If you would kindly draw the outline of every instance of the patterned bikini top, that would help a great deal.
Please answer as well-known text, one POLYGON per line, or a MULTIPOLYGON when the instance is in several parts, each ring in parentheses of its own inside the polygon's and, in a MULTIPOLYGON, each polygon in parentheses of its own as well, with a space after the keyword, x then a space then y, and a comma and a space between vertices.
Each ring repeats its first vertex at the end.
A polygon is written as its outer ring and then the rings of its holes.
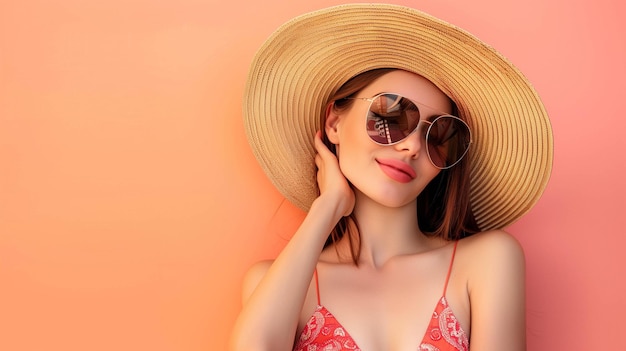
MULTIPOLYGON (((320 302, 318 277, 316 272, 315 277, 317 292, 318 306, 304 328, 294 347, 293 351, 342 351, 346 350, 361 351, 359 347, 341 324, 320 302)), ((467 335, 460 325, 456 317, 449 306, 445 296, 457 245, 455 241, 452 257, 448 271, 442 296, 437 303, 426 331, 417 349, 419 351, 469 351, 469 340, 467 335)))

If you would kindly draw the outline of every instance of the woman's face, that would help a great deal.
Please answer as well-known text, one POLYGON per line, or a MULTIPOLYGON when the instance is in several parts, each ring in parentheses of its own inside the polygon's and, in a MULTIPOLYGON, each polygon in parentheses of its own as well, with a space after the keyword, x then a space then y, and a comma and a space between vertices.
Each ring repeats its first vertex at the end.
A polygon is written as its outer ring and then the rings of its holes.
MULTIPOLYGON (((373 142, 366 132, 366 115, 370 102, 365 100, 354 100, 352 107, 340 112, 331 112, 326 124, 326 132, 330 140, 337 145, 337 151, 340 167, 345 176, 357 190, 357 197, 361 193, 380 204, 390 207, 399 207, 412 203, 425 187, 440 171, 430 163, 426 150, 423 129, 427 124, 421 123, 419 130, 397 144, 391 145, 380 145, 373 142)), ((451 106, 448 97, 429 81, 421 76, 405 71, 397 70, 381 76, 355 96, 361 98, 370 98, 380 93, 393 93, 401 95, 417 103, 426 105, 441 113, 451 113, 451 106)), ((427 119, 433 116, 421 114, 420 119, 427 119)))

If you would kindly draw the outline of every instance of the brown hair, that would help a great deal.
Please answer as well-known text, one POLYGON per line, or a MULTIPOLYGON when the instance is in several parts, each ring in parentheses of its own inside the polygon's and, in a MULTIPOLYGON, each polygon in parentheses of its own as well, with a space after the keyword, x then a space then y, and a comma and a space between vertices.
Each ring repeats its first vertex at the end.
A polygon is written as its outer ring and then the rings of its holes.
MULTIPOLYGON (((421 231, 430 236, 436 236, 449 240, 457 240, 480 231, 471 210, 469 201, 470 173, 469 157, 465 157, 458 164, 451 168, 440 172, 425 188, 417 198, 417 213, 418 223, 421 231)), ((339 110, 349 109, 355 100, 346 98, 353 97, 374 80, 396 69, 382 68, 364 72, 352 78, 345 83, 332 95, 324 106, 332 103, 334 109, 339 110)), ((350 245, 352 260, 357 265, 360 257, 360 236, 356 219, 352 214, 346 217, 341 218, 327 239, 324 247, 328 247, 347 234, 350 245)), ((330 150, 336 154, 336 149, 324 133, 323 141, 330 150)), ((321 113, 322 129, 323 133, 326 117, 326 109, 321 113)), ((455 104, 451 99, 451 104, 453 108, 452 114, 458 116, 458 110, 455 104)))

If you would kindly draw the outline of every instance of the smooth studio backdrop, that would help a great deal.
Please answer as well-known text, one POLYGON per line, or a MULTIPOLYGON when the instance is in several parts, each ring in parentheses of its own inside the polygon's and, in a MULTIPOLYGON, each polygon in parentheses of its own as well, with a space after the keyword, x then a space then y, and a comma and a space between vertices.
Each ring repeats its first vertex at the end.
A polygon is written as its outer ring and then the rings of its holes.
MULTIPOLYGON (((256 50, 277 26, 298 14, 341 3, 337 1, 90 0, 0 0, 0 350, 189 350, 225 350, 229 332, 240 307, 239 291, 242 275, 253 262, 277 255, 304 216, 275 191, 252 156, 243 132, 241 102, 247 68, 256 50)), ((409 0, 391 2, 415 7, 462 27, 497 48, 524 72, 541 96, 552 119, 555 141, 554 171, 543 198, 528 215, 507 229, 521 241, 526 252, 528 271, 528 343, 530 351, 622 349, 626 291, 623 219, 626 215, 625 157, 626 43, 625 4, 616 0, 498 1, 409 0)))

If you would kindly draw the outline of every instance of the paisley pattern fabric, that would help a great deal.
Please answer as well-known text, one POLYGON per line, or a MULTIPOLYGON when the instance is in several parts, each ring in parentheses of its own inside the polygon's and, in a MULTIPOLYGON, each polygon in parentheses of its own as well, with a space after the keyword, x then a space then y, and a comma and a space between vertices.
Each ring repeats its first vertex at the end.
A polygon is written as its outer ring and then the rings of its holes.
MULTIPOLYGON (((315 277, 317 292, 318 306, 304 328, 294 347, 293 351, 362 351, 345 329, 327 309, 320 304, 319 283, 316 270, 315 277)), ((451 260, 442 295, 436 306, 426 332, 416 350, 421 351, 469 351, 469 337, 461 327, 455 315, 449 306, 445 296, 458 242, 455 241, 451 260)))
POLYGON ((469 350, 469 340, 467 335, 460 325, 456 317, 449 306, 445 296, 440 299, 436 307, 427 330, 418 349, 420 351, 465 351, 469 350))
POLYGON ((318 306, 303 330, 293 351, 333 351, 348 350, 361 351, 350 336, 343 327, 329 311, 324 306, 318 306))
MULTIPOLYGON (((318 306, 303 330, 295 346, 293 351, 362 351, 346 330, 324 306, 318 306)), ((444 296, 439 301, 432 316, 430 323, 421 343, 417 348, 418 351, 469 351, 469 342, 468 338, 448 304, 444 296)))

